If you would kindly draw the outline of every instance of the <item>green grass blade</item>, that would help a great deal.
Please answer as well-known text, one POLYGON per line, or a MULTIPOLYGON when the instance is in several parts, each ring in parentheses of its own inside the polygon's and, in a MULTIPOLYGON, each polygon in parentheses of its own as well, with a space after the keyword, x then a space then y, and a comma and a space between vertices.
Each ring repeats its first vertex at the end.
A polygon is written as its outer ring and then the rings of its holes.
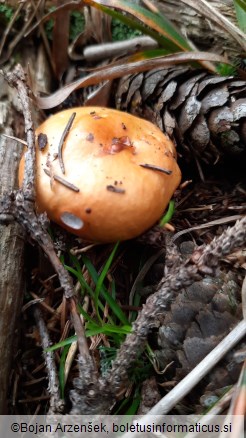
POLYGON ((111 295, 113 300, 116 300, 116 285, 114 279, 111 284, 111 295))
POLYGON ((163 226, 171 220, 173 215, 175 211, 175 205, 174 200, 171 200, 169 203, 168 209, 167 211, 161 220, 160 219, 159 225, 162 226, 163 226))
POLYGON ((104 324, 102 327, 98 327, 98 326, 93 327, 93 324, 88 324, 87 327, 88 327, 86 330, 86 337, 94 336, 94 335, 102 333, 106 335, 115 334, 126 335, 130 333, 131 333, 131 327, 130 325, 124 326, 119 327, 119 326, 112 325, 108 324, 104 324))
POLYGON ((139 52, 135 53, 137 54, 132 55, 127 58, 127 62, 134 62, 143 60, 148 59, 153 59, 153 58, 167 55, 167 54, 171 52, 165 49, 148 49, 150 50, 146 50, 139 52))
POLYGON ((123 413, 124 411, 124 409, 127 404, 129 401, 129 397, 128 397, 124 399, 123 399, 120 404, 116 411, 115 410, 114 415, 120 415, 122 411, 123 413))
MULTIPOLYGON (((122 326, 118 326, 110 324, 104 324, 103 326, 99 326, 92 320, 88 323, 87 327, 88 327, 85 332, 86 336, 87 337, 94 336, 101 333, 108 335, 115 334, 122 335, 126 335, 130 333, 131 333, 131 327, 129 324, 122 326)), ((61 348, 69 346, 74 342, 77 341, 77 335, 74 335, 60 342, 53 345, 45 350, 46 351, 54 351, 61 348)))
POLYGON ((114 257, 119 245, 119 242, 117 242, 114 247, 107 261, 106 262, 104 267, 100 275, 96 284, 95 295, 95 303, 98 309, 98 304, 99 295, 101 291, 104 280, 107 274, 112 263, 114 257))
MULTIPOLYGON (((135 295, 134 293, 133 306, 138 307, 140 306, 141 300, 142 298, 140 294, 136 291, 135 295)), ((130 323, 132 323, 136 320, 138 313, 139 312, 135 311, 136 310, 130 312, 130 323)), ((138 285, 138 286, 139 287, 141 284, 138 285)))
MULTIPOLYGON (((102 272, 99 277, 95 268, 91 262, 86 255, 82 255, 82 260, 84 264, 89 272, 93 281, 96 286, 95 293, 92 289, 87 283, 84 278, 82 273, 80 264, 78 260, 75 256, 71 255, 70 254, 71 260, 75 267, 75 269, 67 265, 64 265, 67 270, 77 277, 82 287, 84 287, 94 301, 97 311, 97 316, 102 325, 102 320, 99 314, 98 309, 104 312, 104 306, 99 298, 99 294, 103 297, 108 304, 112 311, 115 316, 125 325, 129 324, 128 320, 124 313, 116 302, 114 298, 115 298, 115 284, 113 284, 113 297, 109 294, 105 287, 104 288, 103 282, 113 260, 116 251, 118 247, 119 243, 117 243, 114 248, 111 254, 104 267, 102 272)), ((112 317, 108 316, 109 323, 113 323, 112 317)))
POLYGON ((92 296, 93 295, 93 291, 84 279, 82 274, 75 269, 65 264, 64 263, 64 267, 78 279, 82 287, 84 287, 88 293, 92 296))
POLYGON ((87 321, 91 323, 96 324, 98 327, 98 325, 90 316, 83 308, 80 304, 78 304, 78 308, 81 315, 82 313, 83 318, 87 321))
POLYGON ((238 6, 246 12, 246 0, 234 0, 234 6, 238 5, 238 6))
POLYGON ((59 369, 59 378, 60 386, 61 398, 64 399, 65 387, 65 365, 66 359, 69 349, 69 345, 66 345, 64 349, 61 356, 60 360, 59 369))
POLYGON ((126 16, 121 13, 109 8, 100 5, 96 8, 107 14, 113 18, 119 20, 126 25, 131 28, 139 31, 143 34, 147 35, 156 40, 159 44, 160 45, 166 48, 168 53, 172 53, 180 50, 173 42, 163 36, 141 24, 137 21, 133 19, 128 16, 126 16))
MULTIPOLYGON (((112 297, 107 291, 105 287, 102 284, 100 292, 101 295, 106 301, 116 317, 120 320, 122 324, 126 325, 129 323, 124 313, 113 298, 112 297)), ((82 257, 83 262, 88 270, 92 278, 94 283, 97 284, 99 277, 94 267, 88 258, 88 257, 83 254, 82 257)))
MULTIPOLYGON (((117 0, 113 2, 116 7, 120 8, 123 12, 127 12, 138 18, 140 20, 146 25, 153 29, 170 40, 180 49, 185 51, 192 49, 186 39, 179 33, 168 19, 163 15, 159 13, 154 13, 143 7, 129 1, 125 0, 117 0)), ((101 4, 105 2, 100 0, 99 0, 101 4)), ((112 3, 107 1, 106 1, 106 3, 112 3)))
MULTIPOLYGON (((70 272, 76 276, 80 283, 82 287, 84 287, 93 300, 94 300, 94 292, 90 286, 88 285, 83 276, 80 265, 76 257, 71 255, 71 259, 76 268, 76 269, 64 264, 64 267, 70 272)), ((102 312, 104 311, 104 307, 100 300, 98 302, 98 306, 102 312)), ((97 314, 99 321, 102 321, 99 314, 98 316, 97 314)))
POLYGON ((77 340, 77 336, 75 335, 73 336, 68 338, 50 347, 44 350, 47 351, 53 351, 71 344, 77 340))
POLYGON ((134 396, 134 397, 131 404, 124 414, 124 416, 132 416, 136 414, 140 404, 141 400, 141 396, 139 394, 138 396, 134 396))
POLYGON ((243 32, 246 32, 246 0, 234 0, 234 5, 236 13, 238 24, 240 28, 243 32))
POLYGON ((192 49, 187 41, 174 27, 162 14, 152 12, 143 7, 131 2, 124 0, 85 0, 85 3, 95 7, 100 10, 124 22, 131 27, 136 28, 142 32, 151 36, 159 42, 159 44, 167 48, 167 43, 172 52, 181 50, 183 51, 192 50, 192 49), (118 13, 110 8, 116 8, 122 12, 126 12, 136 18, 131 20, 131 23, 126 21, 126 16, 121 13, 118 13), (139 21, 145 25, 139 25, 139 21))

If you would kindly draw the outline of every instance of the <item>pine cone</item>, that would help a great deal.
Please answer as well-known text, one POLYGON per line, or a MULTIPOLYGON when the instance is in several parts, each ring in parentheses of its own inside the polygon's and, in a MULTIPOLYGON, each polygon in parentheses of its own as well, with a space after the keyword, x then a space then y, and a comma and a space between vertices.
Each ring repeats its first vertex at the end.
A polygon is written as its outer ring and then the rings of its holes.
MULTIPOLYGON (((172 378, 179 380, 189 373, 228 333, 230 328, 234 327, 241 318, 241 281, 237 271, 227 273, 219 269, 216 278, 206 277, 199 281, 194 282, 192 285, 184 289, 171 304, 170 310, 160 316, 160 327, 158 333, 158 340, 159 348, 155 351, 156 357, 159 363, 160 369, 164 369, 168 363, 173 362, 172 368, 170 371, 172 378)), ((238 374, 234 373, 234 366, 231 365, 231 372, 228 363, 232 363, 232 358, 227 356, 224 360, 225 370, 229 371, 220 375, 220 385, 222 387, 230 384, 237 379, 238 374)), ((181 244, 181 253, 185 254, 191 250, 191 242, 188 241, 181 244)), ((212 377, 208 379, 211 386, 212 384, 212 377)))
POLYGON ((208 163, 217 162, 224 154, 238 154, 245 152, 246 136, 246 100, 245 96, 246 82, 232 77, 224 77, 212 75, 203 70, 193 70, 188 67, 178 66, 167 69, 158 69, 125 77, 119 81, 116 96, 116 107, 131 113, 150 120, 170 136, 177 145, 183 147, 185 158, 189 160, 194 155, 208 163))

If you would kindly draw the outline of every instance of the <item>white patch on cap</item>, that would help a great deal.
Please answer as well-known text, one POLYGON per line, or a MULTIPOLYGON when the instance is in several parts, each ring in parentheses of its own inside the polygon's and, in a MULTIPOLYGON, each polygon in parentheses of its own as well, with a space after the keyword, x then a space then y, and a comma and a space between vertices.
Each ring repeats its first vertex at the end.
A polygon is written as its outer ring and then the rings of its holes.
POLYGON ((65 212, 61 214, 61 221, 66 225, 75 230, 78 230, 82 228, 84 224, 84 223, 80 218, 73 214, 68 212, 65 212))

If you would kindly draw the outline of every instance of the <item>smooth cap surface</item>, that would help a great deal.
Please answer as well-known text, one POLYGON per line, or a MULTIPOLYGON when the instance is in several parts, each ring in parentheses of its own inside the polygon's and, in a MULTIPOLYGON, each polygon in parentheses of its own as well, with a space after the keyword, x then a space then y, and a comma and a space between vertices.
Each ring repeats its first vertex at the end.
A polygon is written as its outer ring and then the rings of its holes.
MULTIPOLYGON (((172 142, 152 123, 120 111, 98 107, 79 107, 60 112, 47 119, 36 131, 37 141, 37 208, 39 212, 46 211, 49 218, 73 233, 91 241, 108 242, 133 238, 151 227, 162 215, 181 179, 181 174, 176 161, 176 153, 172 142), (69 131, 65 135, 64 141, 58 146, 72 113, 76 113, 69 131), (59 154, 62 158, 65 174, 62 170, 59 154), (60 180, 64 180, 70 187, 64 185, 60 180)), ((19 180, 21 184, 23 178, 24 158, 20 164, 19 180)))

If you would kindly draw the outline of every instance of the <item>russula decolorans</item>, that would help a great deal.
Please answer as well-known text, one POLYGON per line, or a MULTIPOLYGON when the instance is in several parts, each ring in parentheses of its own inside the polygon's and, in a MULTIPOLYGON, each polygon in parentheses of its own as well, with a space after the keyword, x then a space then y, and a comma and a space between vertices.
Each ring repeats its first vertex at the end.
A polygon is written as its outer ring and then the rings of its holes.
MULTIPOLYGON (((37 194, 36 203, 38 212, 46 211, 49 218, 71 232, 89 241, 110 242, 129 239, 139 235, 152 226, 161 217, 181 178, 181 173, 176 161, 176 152, 173 144, 156 126, 149 122, 126 113, 107 108, 97 107, 78 107, 60 112, 47 119, 36 131, 37 146, 36 165, 37 172, 36 187, 37 194)), ((24 158, 21 159, 18 181, 22 184, 24 168, 24 158)))

